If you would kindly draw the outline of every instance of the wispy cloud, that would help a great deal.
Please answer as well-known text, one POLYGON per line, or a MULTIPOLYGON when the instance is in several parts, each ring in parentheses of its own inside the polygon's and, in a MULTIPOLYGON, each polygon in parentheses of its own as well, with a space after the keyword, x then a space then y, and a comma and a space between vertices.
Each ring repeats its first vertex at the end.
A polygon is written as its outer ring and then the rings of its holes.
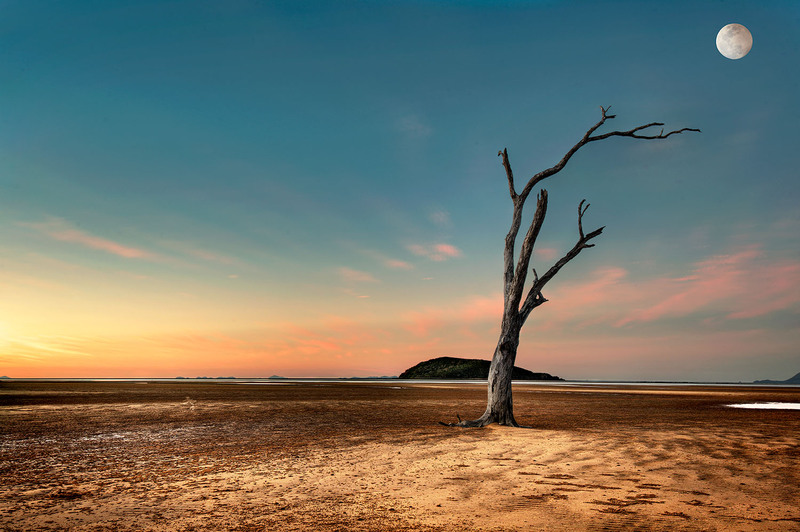
POLYGON ((545 247, 540 248, 534 248, 534 258, 549 261, 556 259, 558 256, 559 251, 555 248, 545 247))
POLYGON ((440 227, 448 227, 452 226, 451 216, 449 212, 444 210, 439 210, 432 212, 429 216, 430 220, 436 225, 440 227))
POLYGON ((503 310, 503 295, 498 293, 490 296, 478 295, 473 295, 435 307, 430 307, 412 311, 403 315, 404 328, 416 336, 423 337, 442 332, 447 328, 458 326, 462 330, 474 324, 499 324, 503 310))
POLYGON ((581 282, 553 285, 545 295, 550 301, 536 314, 545 318, 539 322, 543 328, 558 329, 563 327, 580 328, 595 325, 618 327, 694 317, 707 323, 755 318, 793 308, 800 310, 800 262, 787 260, 769 261, 759 245, 751 245, 737 248, 728 253, 712 256, 697 262, 683 275, 659 276, 643 279, 633 279, 627 270, 615 267, 598 269, 581 282))
POLYGON ((677 278, 655 279, 642 286, 642 292, 656 297, 657 303, 632 312, 619 321, 618 326, 636 322, 649 322, 664 318, 686 316, 702 310, 716 310, 715 314, 731 319, 751 318, 787 308, 800 302, 800 262, 766 263, 760 260, 763 254, 759 246, 749 246, 731 253, 713 256, 697 263, 688 275, 677 278))
POLYGON ((396 259, 387 258, 382 261, 385 266, 392 269, 398 269, 409 270, 414 268, 414 266, 408 262, 396 259))
POLYGON ((409 270, 414 269, 414 265, 408 262, 387 256, 379 252, 371 250, 362 250, 364 254, 379 262, 384 266, 391 269, 409 270))
POLYGON ((374 283, 379 282, 372 274, 346 267, 339 267, 338 272, 339 276, 344 280, 348 282, 363 283, 374 283))
POLYGON ((433 261, 439 262, 462 256, 461 250, 452 245, 444 243, 439 243, 437 244, 424 245, 418 244, 412 244, 407 246, 407 249, 414 254, 420 256, 425 257, 433 261))
POLYGON ((425 122, 422 117, 417 114, 409 114, 399 118, 396 124, 397 129, 402 133, 412 138, 424 138, 430 136, 433 132, 432 127, 425 122))
POLYGON ((62 284, 46 278, 40 277, 18 272, 9 271, 5 269, 0 270, 0 288, 7 290, 12 287, 17 288, 21 286, 29 287, 51 291, 64 291, 70 288, 66 285, 62 284))
POLYGON ((20 223, 19 225, 32 228, 55 240, 79 244, 85 247, 102 251, 125 258, 142 259, 154 259, 158 255, 146 250, 126 245, 98 236, 74 227, 68 222, 60 218, 53 218, 46 222, 36 223, 20 223))
POLYGON ((728 317, 734 319, 743 319, 756 317, 793 307, 800 302, 800 262, 770 265, 765 272, 760 272, 759 278, 756 282, 760 288, 760 297, 753 298, 748 304, 742 305, 740 309, 729 314, 728 317))
POLYGON ((182 242, 170 241, 165 241, 159 242, 163 246, 173 252, 175 252, 197 259, 208 262, 214 262, 226 265, 234 265, 240 263, 237 259, 216 251, 209 250, 182 242))
POLYGON ((36 336, 30 335, 12 335, 4 340, 4 355, 6 363, 15 362, 14 358, 23 358, 29 360, 51 360, 56 357, 66 356, 73 357, 85 357, 91 355, 87 351, 79 338, 60 335, 41 334, 36 336))
POLYGON ((342 244, 352 250, 379 263, 386 268, 400 270, 411 270, 415 268, 414 265, 406 261, 392 257, 374 249, 365 248, 351 241, 343 241, 342 244))

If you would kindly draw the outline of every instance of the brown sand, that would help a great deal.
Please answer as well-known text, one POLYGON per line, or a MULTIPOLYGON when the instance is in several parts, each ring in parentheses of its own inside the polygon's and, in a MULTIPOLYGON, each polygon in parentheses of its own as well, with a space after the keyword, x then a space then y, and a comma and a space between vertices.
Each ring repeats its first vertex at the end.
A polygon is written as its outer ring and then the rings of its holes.
POLYGON ((800 388, 551 386, 515 385, 516 418, 534 429, 461 429, 439 426, 436 421, 481 414, 485 399, 484 387, 471 385, 422 385, 399 382, 262 385, 199 383, 69 383, 1 382, 0 387, 0 530, 603 530, 800 530, 800 411, 739 410, 723 406, 735 402, 770 401, 800 402, 800 388))

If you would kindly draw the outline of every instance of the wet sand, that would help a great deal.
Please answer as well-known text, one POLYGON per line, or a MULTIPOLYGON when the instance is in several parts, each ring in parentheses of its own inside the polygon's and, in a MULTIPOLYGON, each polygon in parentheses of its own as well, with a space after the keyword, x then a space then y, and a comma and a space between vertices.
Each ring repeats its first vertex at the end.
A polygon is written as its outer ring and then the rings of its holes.
POLYGON ((440 426, 437 422, 479 416, 485 403, 484 386, 362 382, 247 385, 228 383, 52 383, 0 381, 0 529, 5 530, 740 530, 799 530, 800 522, 800 411, 730 409, 725 404, 753 402, 800 402, 800 388, 664 386, 514 386, 517 421, 533 428, 460 429, 440 426))

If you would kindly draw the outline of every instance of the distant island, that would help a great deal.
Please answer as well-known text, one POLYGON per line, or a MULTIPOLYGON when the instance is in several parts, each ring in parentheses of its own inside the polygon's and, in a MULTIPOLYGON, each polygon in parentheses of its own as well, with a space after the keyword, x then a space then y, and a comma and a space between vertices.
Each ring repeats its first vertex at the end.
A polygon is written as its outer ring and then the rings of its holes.
POLYGON ((798 373, 792 377, 788 379, 783 381, 767 380, 760 380, 754 381, 754 384, 777 384, 796 385, 800 385, 800 373, 798 373))
MULTIPOLYGON (((398 379, 479 379, 484 380, 488 378, 490 364, 489 360, 459 358, 453 357, 440 357, 422 362, 406 370, 400 375, 398 379)), ((515 366, 512 375, 512 380, 537 380, 560 381, 565 380, 547 373, 537 373, 515 366)))
MULTIPOLYGON (((232 376, 225 377, 221 376, 217 377, 202 376, 198 376, 194 378, 195 380, 200 379, 215 379, 213 380, 222 379, 236 379, 236 377, 232 376)), ((178 376, 174 378, 177 379, 191 379, 183 376, 178 376)))

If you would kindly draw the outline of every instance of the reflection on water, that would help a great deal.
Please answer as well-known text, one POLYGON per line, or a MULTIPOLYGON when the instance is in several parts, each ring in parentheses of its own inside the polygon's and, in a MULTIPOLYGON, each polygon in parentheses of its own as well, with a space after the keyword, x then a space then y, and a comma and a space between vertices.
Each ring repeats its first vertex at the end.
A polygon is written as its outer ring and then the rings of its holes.
POLYGON ((767 402, 763 403, 730 404, 726 406, 735 408, 758 409, 772 409, 795 410, 800 410, 800 403, 771 402, 767 402))

